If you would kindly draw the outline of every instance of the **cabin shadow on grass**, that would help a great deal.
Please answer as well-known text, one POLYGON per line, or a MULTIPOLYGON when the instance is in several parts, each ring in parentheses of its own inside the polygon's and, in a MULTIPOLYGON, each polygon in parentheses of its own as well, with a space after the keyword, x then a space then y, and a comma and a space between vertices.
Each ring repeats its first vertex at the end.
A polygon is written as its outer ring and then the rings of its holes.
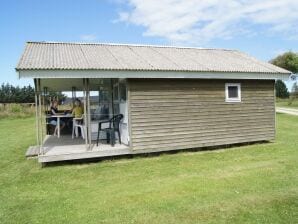
POLYGON ((104 161, 109 161, 126 159, 145 158, 149 158, 158 156, 163 155, 170 155, 182 153, 199 152, 205 152, 218 151, 218 152, 222 151, 226 149, 231 149, 236 148, 253 145, 268 144, 273 143, 270 141, 254 141, 256 142, 240 143, 234 144, 230 144, 218 146, 211 146, 207 147, 193 148, 177 150, 162 151, 146 153, 123 155, 113 156, 98 158, 93 158, 81 159, 73 160, 57 161, 53 162, 41 163, 41 167, 43 168, 61 166, 77 165, 81 164, 96 163, 104 161))

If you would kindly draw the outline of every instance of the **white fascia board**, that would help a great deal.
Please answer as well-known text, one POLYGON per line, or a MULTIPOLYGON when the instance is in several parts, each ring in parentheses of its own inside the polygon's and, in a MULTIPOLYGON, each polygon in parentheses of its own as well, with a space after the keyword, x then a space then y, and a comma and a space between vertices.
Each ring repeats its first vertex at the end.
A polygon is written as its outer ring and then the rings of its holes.
POLYGON ((279 79, 288 81, 290 74, 284 74, 278 73, 274 74, 264 73, 248 73, 226 72, 191 72, 169 71, 136 71, 122 70, 118 71, 98 70, 19 70, 19 77, 22 78, 178 78, 189 79, 193 78, 204 79, 249 79, 272 80, 279 79))

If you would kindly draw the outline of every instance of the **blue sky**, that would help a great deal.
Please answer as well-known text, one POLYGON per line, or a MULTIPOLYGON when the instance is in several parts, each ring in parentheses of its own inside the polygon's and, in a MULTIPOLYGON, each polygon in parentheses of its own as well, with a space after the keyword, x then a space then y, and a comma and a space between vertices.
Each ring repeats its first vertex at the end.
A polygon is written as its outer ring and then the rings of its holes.
POLYGON ((235 0, 226 1, 212 0, 186 0, 182 1, 172 0, 153 0, 149 1, 135 0, 53 0, 49 1, 39 0, 28 0, 24 1, 16 0, 6 0, 0 2, 0 83, 7 82, 18 85, 25 85, 32 82, 28 80, 19 80, 14 69, 27 41, 55 41, 78 42, 107 42, 189 46, 237 49, 245 52, 259 59, 266 61, 287 50, 298 51, 298 28, 297 21, 298 1, 292 0, 278 1, 266 0, 262 1, 252 0, 243 1, 235 0))

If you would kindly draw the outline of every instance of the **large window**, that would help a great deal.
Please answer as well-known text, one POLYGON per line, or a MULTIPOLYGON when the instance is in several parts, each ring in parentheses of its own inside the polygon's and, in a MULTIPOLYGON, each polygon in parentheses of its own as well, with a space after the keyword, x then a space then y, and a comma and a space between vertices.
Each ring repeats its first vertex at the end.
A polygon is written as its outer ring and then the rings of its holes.
POLYGON ((239 83, 226 83, 225 88, 226 102, 241 102, 241 84, 239 83))

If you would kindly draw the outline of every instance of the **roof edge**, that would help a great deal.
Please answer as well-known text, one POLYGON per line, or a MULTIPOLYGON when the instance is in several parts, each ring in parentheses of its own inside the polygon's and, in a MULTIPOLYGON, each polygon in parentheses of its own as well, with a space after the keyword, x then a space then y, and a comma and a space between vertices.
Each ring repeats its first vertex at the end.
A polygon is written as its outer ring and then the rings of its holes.
POLYGON ((86 69, 68 68, 63 68, 59 69, 55 68, 42 68, 44 69, 36 68, 20 68, 16 67, 15 69, 17 72, 24 71, 57 71, 55 72, 64 71, 83 71, 102 72, 107 72, 105 71, 112 72, 176 72, 174 73, 179 72, 186 73, 184 72, 193 73, 228 73, 247 74, 280 74, 289 75, 293 74, 293 73, 289 71, 284 69, 284 70, 289 72, 253 72, 233 71, 210 71, 212 70, 206 71, 201 71, 181 70, 154 70, 134 69, 101 69, 93 68, 95 69, 90 68, 86 69))
POLYGON ((103 71, 97 70, 21 70, 18 71, 21 78, 80 78, 149 78, 147 79, 156 78, 160 78, 164 79, 169 78, 194 79, 231 79, 235 80, 239 79, 246 80, 252 79, 261 80, 273 80, 277 79, 288 80, 291 74, 273 73, 254 73, 220 72, 192 72, 170 71, 144 71, 142 72, 134 70, 121 70, 117 71, 107 70, 103 71))

